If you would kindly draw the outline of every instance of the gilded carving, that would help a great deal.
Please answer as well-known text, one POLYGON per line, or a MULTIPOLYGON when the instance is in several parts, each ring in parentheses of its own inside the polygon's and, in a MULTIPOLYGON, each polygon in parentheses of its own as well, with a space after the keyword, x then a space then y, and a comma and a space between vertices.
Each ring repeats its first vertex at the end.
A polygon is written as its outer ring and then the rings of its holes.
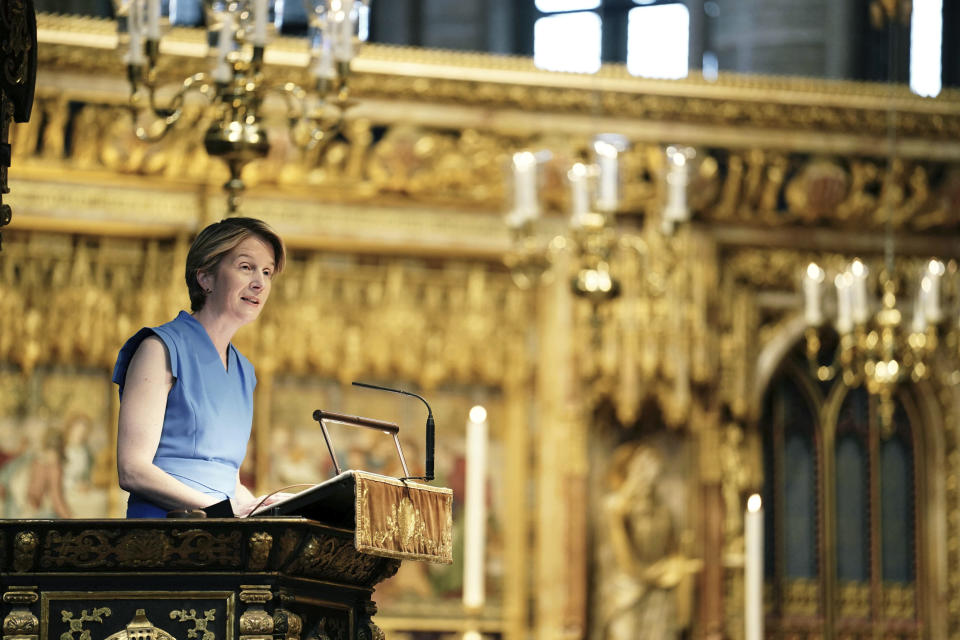
POLYGON ((215 636, 214 632, 208 629, 209 623, 215 621, 215 609, 205 610, 202 617, 198 617, 195 609, 188 610, 174 610, 169 613, 170 619, 182 622, 193 622, 195 626, 187 631, 187 638, 200 638, 200 640, 214 640, 215 636))
POLYGON ((282 568, 286 563, 300 542, 301 536, 299 533, 289 528, 281 535, 278 546, 275 558, 275 565, 282 568))
MULTIPOLYGON (((296 257, 285 271, 284 282, 254 330, 240 336, 238 345, 258 363, 258 371, 283 370, 292 375, 315 374, 349 382, 365 375, 394 376, 415 381, 426 389, 447 381, 476 381, 482 384, 497 384, 508 377, 524 377, 530 366, 526 357, 524 325, 530 314, 530 299, 513 286, 508 276, 490 266, 450 264, 442 269, 430 269, 391 259, 378 266, 357 265, 346 271, 314 254, 296 257), (302 340, 275 340, 279 333, 302 336, 302 340), (484 312, 493 307, 498 314, 484 312)), ((17 364, 26 374, 38 365, 61 362, 108 368, 116 358, 116 346, 139 326, 152 325, 186 303, 181 277, 171 265, 183 263, 178 242, 80 243, 63 254, 63 247, 49 247, 50 254, 39 253, 44 237, 34 242, 18 242, 0 254, 0 271, 11 288, 0 300, 0 311, 11 310, 0 339, 0 357, 17 364), (65 318, 76 319, 76 326, 68 331, 65 318)), ((125 543, 139 548, 151 559, 163 545, 140 532, 125 543)), ((288 556, 282 544, 276 560, 280 564, 288 556)), ((71 550, 77 551, 79 542, 73 540, 71 550)))
POLYGON ((305 640, 346 640, 348 633, 348 624, 345 618, 338 616, 328 616, 319 618, 305 636, 305 640))
POLYGON ((358 632, 359 639, 364 640, 385 640, 385 635, 381 629, 374 623, 373 618, 377 612, 377 607, 376 603, 372 601, 367 601, 365 605, 364 617, 362 618, 358 632))
POLYGON ((296 557, 287 569, 292 574, 332 580, 346 580, 353 583, 370 583, 377 574, 381 562, 387 562, 386 559, 356 553, 351 539, 324 536, 310 535, 296 557))
POLYGON ((146 616, 145 609, 136 609, 135 614, 130 623, 128 623, 124 629, 108 636, 105 640, 177 640, 174 636, 162 629, 153 625, 146 616))
POLYGON ((3 625, 4 638, 9 639, 13 637, 19 638, 24 637, 36 638, 39 628, 39 623, 38 618, 29 611, 25 610, 13 610, 4 618, 3 625))
MULTIPOLYGON (((930 113, 904 88, 891 92, 888 88, 862 83, 827 83, 809 79, 724 76, 713 84, 694 77, 668 86, 630 77, 622 65, 606 65, 598 73, 578 79, 537 70, 529 59, 367 45, 351 79, 351 91, 358 99, 429 100, 435 103, 473 103, 484 107, 595 115, 600 108, 604 116, 640 119, 674 119, 681 122, 736 128, 748 123, 756 127, 819 131, 884 133, 887 129, 888 103, 897 100, 897 125, 903 134, 955 137, 960 128, 957 115, 946 108, 930 113), (417 73, 383 73, 384 68, 396 68, 396 63, 413 63, 417 73)), ((58 44, 57 31, 83 33, 89 42, 112 37, 111 22, 64 16, 41 15, 39 22, 47 36, 38 51, 42 67, 72 68, 76 73, 121 74, 113 57, 98 55, 100 49, 58 44)), ((204 68, 203 57, 164 55, 159 73, 162 82, 175 82, 204 68)), ((294 81, 304 86, 306 71, 301 68, 267 64, 267 72, 279 82, 294 81)), ((202 42, 202 31, 181 29, 165 36, 164 41, 196 45, 202 42)), ((295 50, 295 41, 284 41, 271 45, 280 50, 295 50)))
POLYGON ((265 532, 256 532, 251 535, 248 543, 249 551, 248 568, 252 571, 260 571, 266 568, 273 540, 272 536, 265 532))
POLYGON ((14 545, 14 559, 13 563, 14 571, 19 572, 26 572, 33 568, 35 562, 38 543, 38 538, 36 533, 27 531, 21 531, 15 536, 14 545))
POLYGON ((33 20, 33 15, 27 16, 27 11, 33 12, 33 7, 22 0, 13 0, 3 3, 3 11, 0 11, 0 33, 4 36, 0 41, 0 60, 3 60, 3 77, 5 84, 14 85, 23 85, 29 81, 28 72, 32 50, 36 45, 36 35, 31 33, 31 27, 33 20))
POLYGON ((275 637, 279 640, 299 640, 303 629, 303 621, 300 616, 286 609, 278 607, 273 614, 273 632, 275 637))
POLYGON ((135 568, 169 566, 174 567, 241 566, 240 542, 242 535, 238 532, 217 534, 201 530, 157 530, 143 529, 130 532, 99 530, 85 530, 78 533, 52 530, 46 536, 39 566, 44 569, 69 567, 86 569, 93 568, 135 568))
POLYGON ((29 605, 37 601, 38 597, 36 592, 37 588, 32 586, 25 587, 21 586, 15 586, 3 594, 3 602, 14 605, 29 605))
POLYGON ((241 637, 252 635, 264 635, 273 633, 273 617, 261 608, 259 609, 251 609, 243 613, 240 618, 240 629, 241 637))
MULTIPOLYGON (((785 615, 806 616, 815 616, 821 611, 820 604, 821 596, 819 584, 816 580, 802 579, 791 579, 785 582, 783 598, 785 615)), ((857 597, 855 589, 850 591, 847 600, 852 606, 856 606, 857 597)))
POLYGON ((6 640, 36 640, 39 632, 39 620, 29 607, 38 600, 37 587, 11 587, 11 589, 3 594, 3 601, 12 606, 10 611, 3 621, 3 635, 6 640))
MULTIPOLYGON (((947 625, 948 637, 956 637, 960 632, 960 571, 956 570, 960 567, 960 482, 957 477, 960 470, 960 446, 956 429, 949 428, 944 430, 945 454, 949 476, 945 485, 945 493, 947 536, 948 543, 946 552, 947 564, 946 578, 947 582, 947 625)), ((944 424, 957 424, 956 400, 952 389, 948 387, 941 391, 941 404, 947 408, 944 424)))
POLYGON ((81 611, 78 618, 74 618, 73 612, 65 610, 61 610, 61 618, 68 626, 68 630, 61 634, 60 640, 90 640, 91 636, 90 630, 84 628, 85 624, 89 622, 102 623, 105 616, 110 616, 112 612, 109 607, 99 607, 93 609, 89 614, 86 609, 81 611))
POLYGON ((273 598, 270 588, 266 586, 247 585, 241 587, 240 600, 249 606, 239 618, 240 640, 269 640, 271 635, 274 631, 274 617, 264 609, 264 604, 273 598))
POLYGON ((914 620, 916 616, 916 590, 914 584, 886 583, 883 586, 883 609, 884 617, 890 619, 899 619, 914 620))
MULTIPOLYGON (((883 229, 890 217, 895 227, 920 231, 951 228, 958 220, 955 204, 960 196, 960 172, 948 160, 903 158, 891 163, 884 158, 830 156, 755 147, 747 150, 703 149, 691 190, 690 204, 696 218, 717 223, 779 227, 815 224, 843 229, 883 229)), ((351 202, 408 201, 503 210, 507 189, 502 168, 509 154, 519 148, 557 147, 557 142, 544 131, 521 139, 470 126, 458 131, 397 123, 377 123, 385 135, 374 137, 372 120, 351 121, 343 141, 336 142, 321 156, 304 155, 294 147, 275 149, 268 158, 250 163, 243 177, 252 189, 264 184, 285 188, 322 188, 351 202)), ((102 170, 219 185, 226 177, 224 166, 206 157, 201 140, 210 121, 199 111, 189 114, 162 142, 146 147, 134 140, 127 110, 117 105, 86 103, 81 110, 69 110, 62 93, 39 96, 37 102, 45 117, 13 131, 13 155, 23 167, 42 167, 54 157, 77 171, 102 170), (74 136, 67 145, 67 132, 74 136)), ((634 177, 625 185, 623 210, 655 217, 663 201, 657 176, 662 172, 661 144, 637 140, 624 155, 624 170, 634 177)), ((568 198, 559 160, 548 165, 543 190, 548 209, 566 212, 568 198)), ((562 157, 574 160, 586 154, 587 138, 564 141, 562 157)), ((184 215, 183 205, 165 211, 168 216, 184 215)), ((506 228, 491 226, 490 231, 497 230, 506 241, 506 228)), ((179 202, 190 194, 169 194, 179 202)), ((273 137, 282 138, 285 132, 276 129, 273 137)))
POLYGON ((269 586, 247 585, 242 585, 240 593, 240 601, 246 604, 257 604, 262 605, 270 601, 273 597, 269 586))
POLYGON ((623 235, 624 250, 618 252, 611 268, 619 274, 623 283, 621 296, 596 310, 587 300, 577 303, 573 345, 579 375, 591 384, 588 406, 610 401, 622 425, 633 425, 640 416, 640 409, 649 398, 657 403, 668 426, 679 427, 696 422, 696 417, 706 414, 707 394, 696 393, 718 385, 719 399, 728 405, 734 416, 741 417, 747 412, 739 388, 726 388, 722 367, 744 369, 750 367, 749 351, 732 344, 726 359, 718 356, 718 346, 740 339, 749 344, 748 328, 739 322, 742 316, 713 314, 717 300, 722 298, 715 243, 704 235, 684 230, 668 238, 646 230, 642 236, 623 235))
POLYGON ((871 609, 870 604, 870 587, 869 583, 852 582, 841 582, 838 586, 839 588, 838 601, 838 611, 841 617, 858 618, 869 618, 871 609))

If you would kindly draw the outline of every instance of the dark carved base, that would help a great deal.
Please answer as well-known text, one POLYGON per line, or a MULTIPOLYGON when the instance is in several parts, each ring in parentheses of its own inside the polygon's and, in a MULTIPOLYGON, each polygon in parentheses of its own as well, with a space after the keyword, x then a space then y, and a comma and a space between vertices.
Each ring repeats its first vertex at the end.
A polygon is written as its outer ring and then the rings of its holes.
POLYGON ((114 640, 193 638, 203 640, 382 640, 384 635, 372 619, 378 609, 370 598, 375 584, 395 574, 401 561, 360 553, 354 547, 353 532, 298 518, 262 518, 258 519, 53 521, 0 521, 0 581, 3 585, 3 640, 36 640, 40 637, 80 640, 94 636, 114 640))

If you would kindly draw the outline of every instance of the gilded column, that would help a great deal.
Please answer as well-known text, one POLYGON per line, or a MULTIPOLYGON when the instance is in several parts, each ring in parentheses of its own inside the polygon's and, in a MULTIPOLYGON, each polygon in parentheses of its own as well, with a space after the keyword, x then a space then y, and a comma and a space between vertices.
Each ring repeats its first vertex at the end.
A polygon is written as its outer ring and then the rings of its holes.
MULTIPOLYGON (((581 572, 575 567, 583 558, 583 552, 571 549, 571 542, 580 540, 582 536, 570 530, 572 506, 568 500, 580 494, 570 482, 571 413, 573 381, 572 352, 573 320, 572 296, 566 278, 558 277, 542 288, 538 308, 538 326, 539 340, 536 384, 537 425, 534 434, 539 457, 536 461, 536 538, 535 613, 536 637, 540 640, 553 640, 566 637, 582 637, 582 613, 571 609, 571 598, 583 585, 572 585, 572 580, 579 579, 581 572)), ((567 256, 561 254, 553 268, 560 274, 567 272, 567 256)))
POLYGON ((529 520, 526 488, 529 482, 530 448, 528 444, 529 422, 528 418, 529 386, 525 379, 509 381, 504 391, 504 430, 503 437, 506 450, 506 472, 505 485, 513 489, 506 492, 506 521, 512 524, 505 531, 504 549, 506 572, 504 583, 505 640, 522 640, 526 637, 528 612, 528 573, 530 550, 528 544, 529 520))
POLYGON ((274 624, 274 616, 264 610, 264 605, 271 600, 273 596, 268 586, 254 585, 241 585, 239 600, 246 605, 246 609, 239 618, 239 629, 240 633, 239 640, 273 640, 274 624))
POLYGON ((3 594, 3 602, 11 606, 10 610, 3 620, 3 640, 36 640, 39 636, 39 620, 31 609, 38 599, 37 588, 32 586, 28 587, 15 586, 3 594))

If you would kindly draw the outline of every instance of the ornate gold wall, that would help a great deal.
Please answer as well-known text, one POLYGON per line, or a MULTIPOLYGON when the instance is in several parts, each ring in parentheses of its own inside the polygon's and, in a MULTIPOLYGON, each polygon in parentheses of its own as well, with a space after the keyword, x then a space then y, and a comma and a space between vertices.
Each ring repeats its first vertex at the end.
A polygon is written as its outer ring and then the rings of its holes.
MULTIPOLYGON (((737 558, 742 549, 738 520, 743 496, 762 482, 757 434, 760 399, 771 374, 802 334, 798 276, 807 260, 882 255, 888 217, 877 204, 889 196, 898 255, 957 257, 960 204, 960 95, 948 92, 936 100, 917 99, 901 88, 778 78, 722 77, 717 82, 640 80, 613 66, 593 76, 537 72, 529 60, 370 46, 357 60, 353 117, 343 139, 316 158, 286 143, 278 128, 269 158, 249 165, 243 212, 268 219, 288 241, 293 258, 260 322, 239 334, 238 344, 256 365, 259 381, 249 477, 262 489, 328 470, 317 460, 308 411, 319 406, 397 420, 405 429, 405 447, 416 451, 421 439, 419 408, 344 386, 358 378, 422 388, 437 405, 440 479, 456 486, 466 411, 476 401, 488 405, 494 450, 488 566, 491 597, 480 626, 509 638, 611 638, 603 605, 618 547, 605 533, 635 456, 650 461, 676 542, 662 550, 674 578, 661 609, 695 637, 740 637, 742 594, 737 558), (625 159, 625 212, 620 219, 622 297, 597 312, 569 292, 565 271, 574 256, 555 246, 551 276, 530 292, 515 287, 502 261, 511 241, 503 222, 506 159, 519 148, 546 146, 554 151, 545 194, 558 230, 565 201, 560 172, 601 131, 623 132, 633 144, 625 159), (663 144, 693 144, 701 158, 691 191, 694 220, 672 237, 658 233, 663 144), (896 133, 896 162, 889 162, 891 121, 896 133)), ((40 70, 33 118, 14 129, 10 200, 14 213, 0 260, 4 292, 0 299, 0 426, 24 438, 7 438, 0 478, 7 514, 103 515, 120 513, 122 498, 113 481, 116 396, 108 378, 118 347, 137 327, 162 323, 186 303, 180 266, 192 232, 224 215, 226 170, 203 153, 201 139, 209 115, 196 105, 184 124, 153 147, 135 141, 112 23, 47 15, 39 17, 40 70), (23 489, 33 470, 59 468, 45 475, 47 504, 23 489)), ((942 412, 945 452, 934 472, 950 479, 934 512, 943 545, 943 574, 927 615, 930 629, 960 634, 960 505, 955 394, 946 386, 930 391, 942 412)), ((459 576, 406 567, 382 596, 380 626, 399 637, 413 628, 453 633, 466 625, 456 599, 459 576)), ((203 67, 202 34, 175 29, 165 40, 167 78, 203 67)), ((292 43, 284 43, 267 73, 277 79, 301 77, 292 43)), ((376 443, 354 439, 348 445, 369 466, 389 470, 376 443)))

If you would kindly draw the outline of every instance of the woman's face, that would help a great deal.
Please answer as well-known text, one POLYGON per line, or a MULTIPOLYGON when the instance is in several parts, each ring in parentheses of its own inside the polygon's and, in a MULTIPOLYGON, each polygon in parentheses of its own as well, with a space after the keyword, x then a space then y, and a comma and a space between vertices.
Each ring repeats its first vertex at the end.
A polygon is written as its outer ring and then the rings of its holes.
POLYGON ((275 258, 272 246, 257 236, 249 236, 221 259, 213 275, 205 273, 198 275, 202 288, 213 291, 207 296, 204 308, 208 307, 219 315, 225 315, 235 319, 242 325, 255 320, 259 315, 269 296, 271 283, 275 268, 275 258))

